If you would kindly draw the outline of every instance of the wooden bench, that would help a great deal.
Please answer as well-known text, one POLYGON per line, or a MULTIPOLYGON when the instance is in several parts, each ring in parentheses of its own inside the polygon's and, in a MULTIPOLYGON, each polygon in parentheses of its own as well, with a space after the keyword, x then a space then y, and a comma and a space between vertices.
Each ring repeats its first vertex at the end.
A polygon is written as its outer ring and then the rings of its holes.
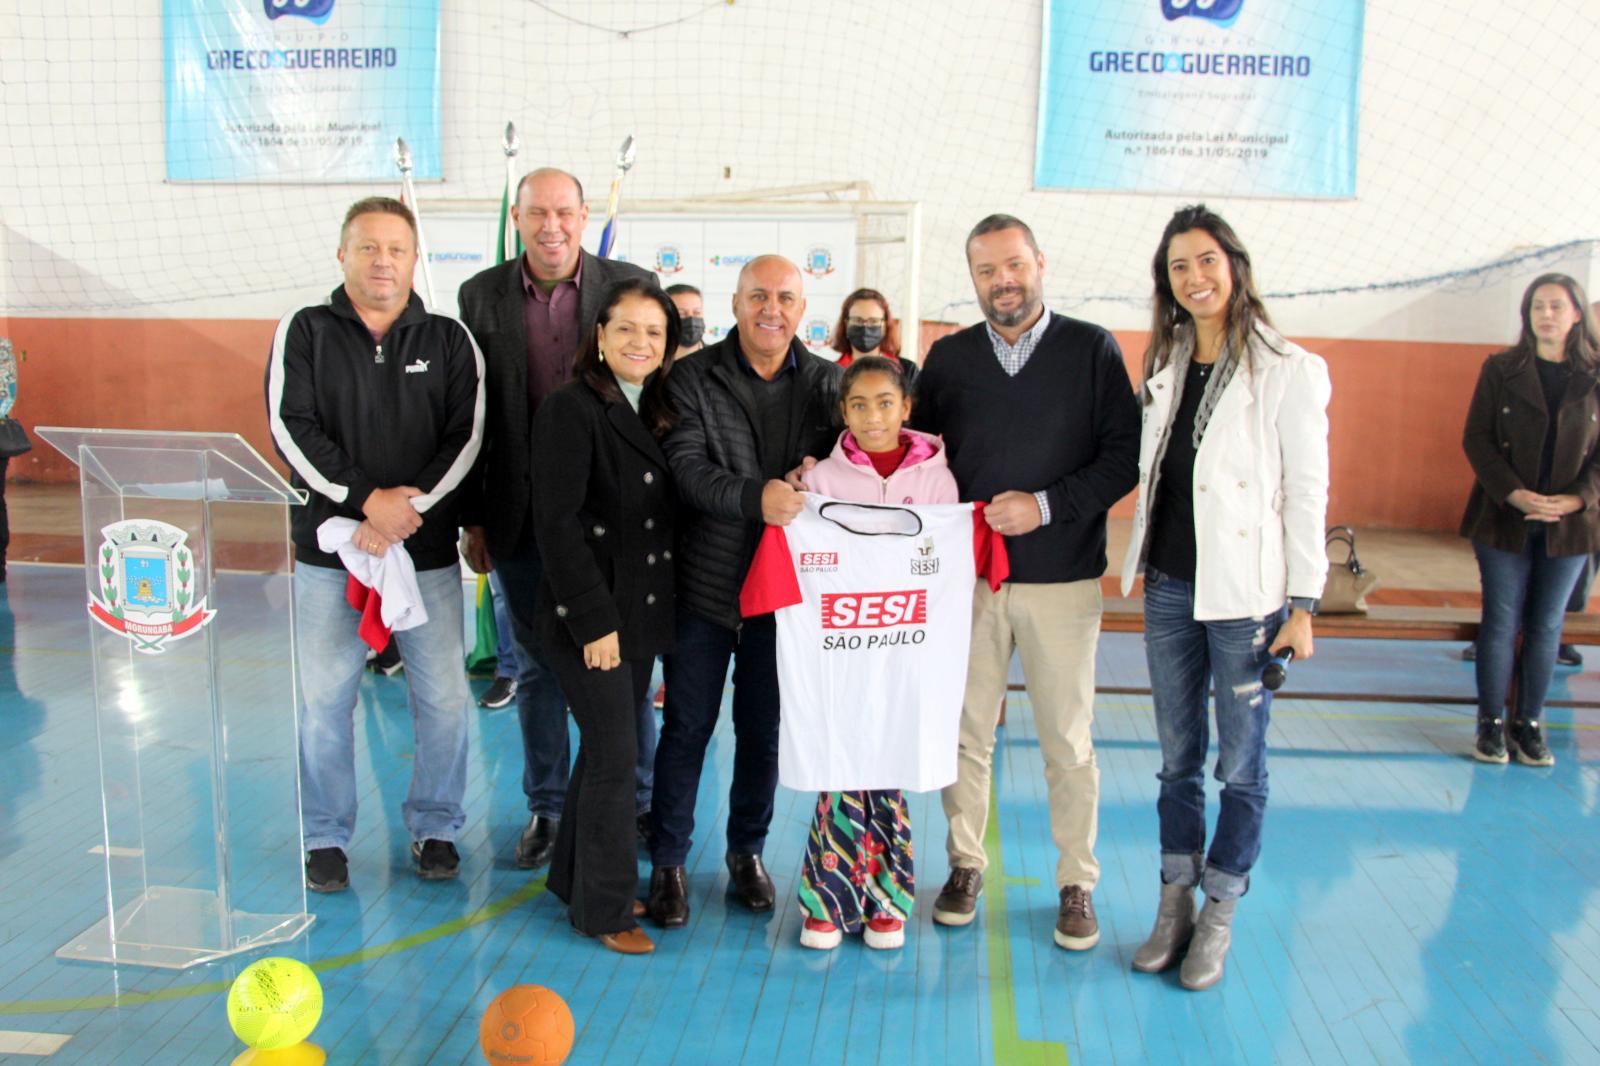
MULTIPOLYGON (((1314 635, 1319 638, 1340 638, 1471 642, 1476 640, 1480 616, 1477 608, 1373 605, 1366 615, 1320 615, 1314 621, 1314 635)), ((1102 630, 1108 632, 1143 632, 1142 600, 1138 598, 1105 597, 1102 630)), ((1563 640, 1569 643, 1600 644, 1600 614, 1567 615, 1563 631, 1563 640)))
MULTIPOLYGON (((1314 620, 1315 638, 1438 641, 1469 643, 1477 639, 1481 611, 1476 608, 1373 605, 1366 615, 1321 615, 1314 620)), ((1453 705, 1475 705, 1476 698, 1430 694, 1380 694, 1337 692, 1310 692, 1288 688, 1283 695, 1297 699, 1395 703, 1429 703, 1453 705)), ((1102 632, 1142 633, 1144 629, 1142 599, 1135 597, 1106 596, 1103 601, 1102 632)), ((1567 614, 1563 629, 1563 642, 1578 644, 1600 644, 1600 614, 1567 614)), ((1149 687, 1097 686, 1097 694, 1149 696, 1149 687)), ((1600 702, 1589 700, 1548 700, 1548 706, 1575 708, 1600 708, 1600 702)), ((1009 685, 1011 691, 1021 691, 1025 686, 1009 685)))

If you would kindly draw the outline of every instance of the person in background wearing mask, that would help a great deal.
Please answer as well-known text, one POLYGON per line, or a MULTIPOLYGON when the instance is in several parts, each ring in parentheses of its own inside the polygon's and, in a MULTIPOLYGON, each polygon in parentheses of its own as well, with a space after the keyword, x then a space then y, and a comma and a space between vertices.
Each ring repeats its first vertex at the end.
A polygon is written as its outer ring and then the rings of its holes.
POLYGON ((705 326, 702 294, 698 288, 688 284, 675 284, 664 290, 678 310, 680 324, 679 345, 673 357, 678 359, 704 348, 705 326))
POLYGON ((909 395, 917 373, 917 363, 899 356, 899 331, 886 299, 879 291, 862 287, 851 293, 843 302, 838 320, 832 334, 832 348, 839 353, 838 366, 847 367, 856 359, 868 355, 881 355, 893 361, 902 372, 905 389, 909 395))

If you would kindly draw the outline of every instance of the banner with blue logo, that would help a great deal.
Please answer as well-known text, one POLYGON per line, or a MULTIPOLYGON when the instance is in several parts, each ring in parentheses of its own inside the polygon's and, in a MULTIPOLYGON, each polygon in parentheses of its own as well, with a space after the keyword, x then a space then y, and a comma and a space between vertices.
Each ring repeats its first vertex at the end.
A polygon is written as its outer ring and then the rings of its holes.
POLYGON ((438 0, 163 0, 167 126, 166 156, 169 181, 369 181, 395 178, 395 138, 403 136, 412 152, 416 180, 442 179, 438 0))
POLYGON ((1347 198, 1355 196, 1359 89, 1364 11, 1361 0, 1045 0, 1040 95, 1036 135, 1035 186, 1072 189, 1275 197, 1347 198))

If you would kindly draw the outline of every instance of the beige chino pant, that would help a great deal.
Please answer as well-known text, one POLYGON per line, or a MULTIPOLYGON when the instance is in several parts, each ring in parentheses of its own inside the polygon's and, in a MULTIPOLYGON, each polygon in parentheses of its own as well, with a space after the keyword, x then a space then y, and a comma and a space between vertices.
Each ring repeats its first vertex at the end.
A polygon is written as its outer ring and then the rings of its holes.
POLYGON ((971 646, 961 723, 957 782, 942 789, 942 803, 949 822, 947 849, 951 866, 985 869, 987 862, 983 841, 989 809, 992 757, 1000 706, 1005 693, 1013 649, 1019 650, 1044 765, 1052 835, 1059 852, 1056 874, 1057 890, 1071 883, 1092 890, 1099 879, 1099 865, 1094 855, 1097 827, 1099 776, 1091 738, 1094 690, 1094 662, 1101 622, 1102 602, 1099 580, 1043 584, 1005 584, 997 594, 980 578, 974 596, 971 646))

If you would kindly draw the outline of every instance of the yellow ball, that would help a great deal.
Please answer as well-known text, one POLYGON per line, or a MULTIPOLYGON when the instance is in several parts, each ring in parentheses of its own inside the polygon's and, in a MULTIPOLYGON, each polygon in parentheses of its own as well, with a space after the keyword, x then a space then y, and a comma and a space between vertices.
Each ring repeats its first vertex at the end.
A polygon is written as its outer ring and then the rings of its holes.
POLYGON ((320 1019, 323 1003, 322 989, 314 972, 303 962, 287 957, 268 957, 254 962, 239 974, 230 989, 227 1002, 228 1019, 235 1034, 249 1047, 260 1050, 275 1050, 298 1044, 309 1036, 320 1019))

